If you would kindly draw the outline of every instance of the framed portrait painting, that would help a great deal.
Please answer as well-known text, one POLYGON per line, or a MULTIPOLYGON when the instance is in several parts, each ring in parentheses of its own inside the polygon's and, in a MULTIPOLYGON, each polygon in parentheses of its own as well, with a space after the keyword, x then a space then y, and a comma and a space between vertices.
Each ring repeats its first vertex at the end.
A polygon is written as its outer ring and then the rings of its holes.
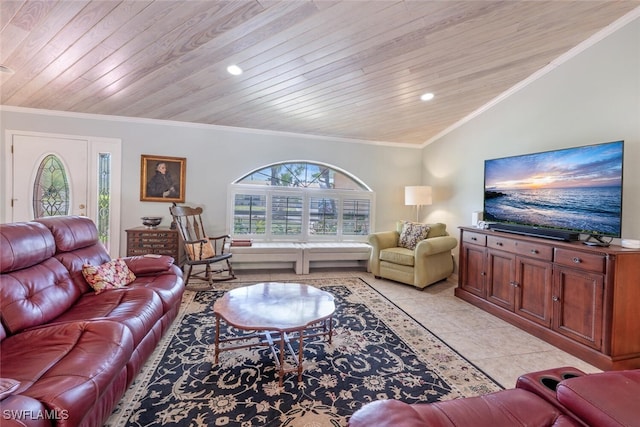
POLYGON ((141 159, 140 201, 169 202, 183 203, 185 199, 186 158, 148 155, 142 154, 141 159))

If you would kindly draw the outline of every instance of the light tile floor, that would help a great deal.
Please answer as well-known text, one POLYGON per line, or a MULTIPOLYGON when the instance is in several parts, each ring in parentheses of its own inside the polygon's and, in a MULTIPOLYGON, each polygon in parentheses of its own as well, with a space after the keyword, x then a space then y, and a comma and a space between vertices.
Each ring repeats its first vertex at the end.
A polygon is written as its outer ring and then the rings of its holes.
POLYGON ((375 279, 370 273, 355 269, 314 270, 310 275, 298 276, 291 271, 269 270, 241 270, 236 272, 240 281, 265 281, 292 280, 303 278, 342 277, 360 277, 422 324, 468 360, 506 388, 513 388, 518 377, 524 373, 562 366, 572 366, 589 373, 601 371, 597 368, 454 296, 454 290, 457 285, 455 277, 420 290, 413 287, 386 280, 375 279))

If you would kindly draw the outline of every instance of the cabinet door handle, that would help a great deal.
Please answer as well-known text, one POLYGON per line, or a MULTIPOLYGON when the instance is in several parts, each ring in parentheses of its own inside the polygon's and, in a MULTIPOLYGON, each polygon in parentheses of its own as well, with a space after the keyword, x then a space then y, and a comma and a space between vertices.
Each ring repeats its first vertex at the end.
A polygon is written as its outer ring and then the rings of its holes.
POLYGON ((537 254, 540 252, 536 249, 531 249, 531 253, 533 254, 537 254))
POLYGON ((477 241, 478 239, 475 237, 471 237, 472 242, 473 241, 477 241))
POLYGON ((503 246, 503 243, 501 242, 496 242, 496 245, 499 246, 503 246))
POLYGON ((576 264, 580 264, 582 262, 580 258, 579 257, 575 257, 571 260, 576 264))
POLYGON ((516 288, 520 287, 519 286, 519 283, 515 281, 511 281, 513 282, 510 282, 511 286, 515 287, 516 288))
POLYGON ((553 296, 552 299, 554 302, 557 302, 561 299, 557 296, 553 296))

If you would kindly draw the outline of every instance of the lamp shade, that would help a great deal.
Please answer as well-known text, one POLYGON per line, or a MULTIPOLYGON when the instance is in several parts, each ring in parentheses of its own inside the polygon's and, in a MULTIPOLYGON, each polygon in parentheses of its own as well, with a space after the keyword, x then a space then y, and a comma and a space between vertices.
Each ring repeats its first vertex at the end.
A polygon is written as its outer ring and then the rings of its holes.
POLYGON ((432 186, 406 186, 405 189, 405 205, 414 205, 419 206, 432 204, 432 186))

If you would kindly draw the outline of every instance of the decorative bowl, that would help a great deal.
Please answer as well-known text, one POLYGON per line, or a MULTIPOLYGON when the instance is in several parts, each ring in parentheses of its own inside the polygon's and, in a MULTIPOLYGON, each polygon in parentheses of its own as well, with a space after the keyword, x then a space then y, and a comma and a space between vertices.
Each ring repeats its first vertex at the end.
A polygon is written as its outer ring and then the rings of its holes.
POLYGON ((148 227, 151 228, 156 228, 161 222, 163 218, 164 217, 146 216, 141 218, 142 220, 143 225, 148 227))

